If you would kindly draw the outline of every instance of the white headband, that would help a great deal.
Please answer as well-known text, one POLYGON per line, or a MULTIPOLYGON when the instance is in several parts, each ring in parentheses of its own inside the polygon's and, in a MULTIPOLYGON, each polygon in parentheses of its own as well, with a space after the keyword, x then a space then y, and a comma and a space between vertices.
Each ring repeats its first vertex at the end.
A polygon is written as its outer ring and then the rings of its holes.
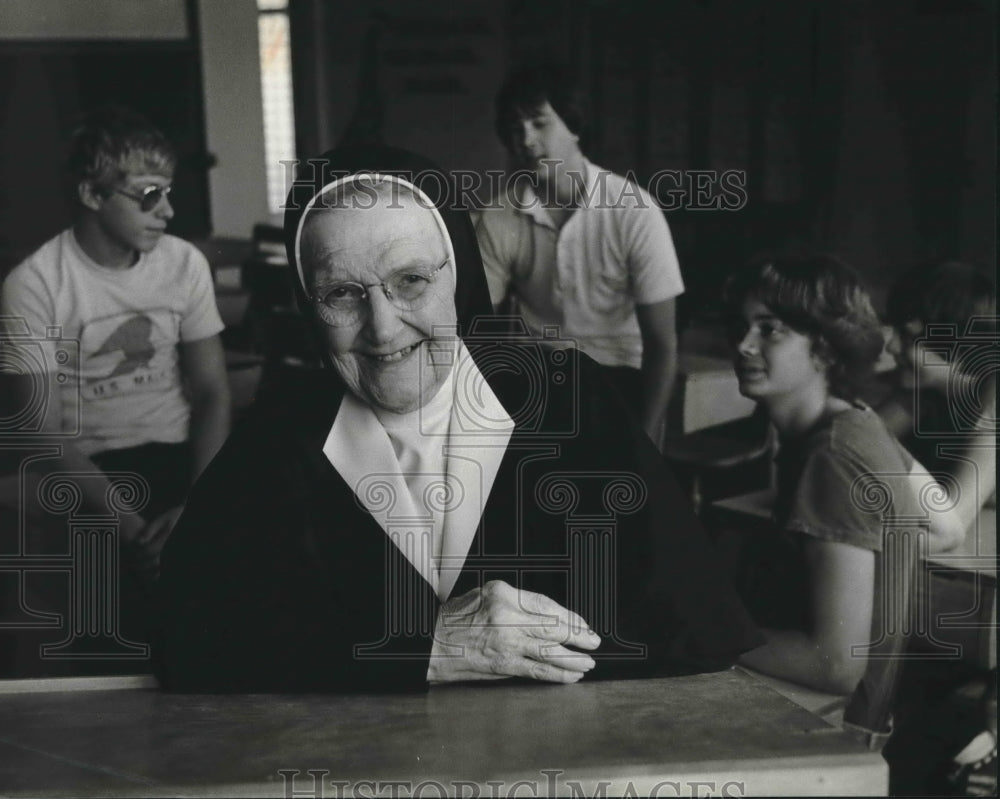
POLYGON ((373 172, 360 172, 348 176, 339 178, 323 186, 320 190, 307 204, 299 220, 295 235, 294 248, 295 263, 300 284, 308 297, 309 291, 305 281, 300 248, 302 233, 308 214, 324 194, 342 185, 365 181, 374 184, 388 181, 407 188, 413 193, 419 204, 431 211, 447 248, 448 262, 457 285, 457 266, 452 242, 446 226, 437 208, 427 195, 416 185, 396 175, 373 172))

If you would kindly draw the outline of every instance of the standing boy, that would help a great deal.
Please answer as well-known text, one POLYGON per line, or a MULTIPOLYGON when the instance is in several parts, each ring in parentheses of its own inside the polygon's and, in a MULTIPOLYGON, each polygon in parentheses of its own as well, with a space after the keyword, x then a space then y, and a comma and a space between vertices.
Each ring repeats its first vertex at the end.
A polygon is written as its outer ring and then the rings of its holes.
POLYGON ((547 339, 545 327, 556 328, 596 361, 640 413, 644 428, 657 445, 661 442, 666 409, 677 369, 676 297, 685 289, 670 232, 661 209, 647 192, 625 178, 589 163, 580 147, 586 132, 586 105, 579 88, 556 67, 524 68, 509 75, 496 99, 498 134, 520 170, 499 207, 486 207, 476 228, 493 302, 498 306, 510 295, 534 336, 547 339))

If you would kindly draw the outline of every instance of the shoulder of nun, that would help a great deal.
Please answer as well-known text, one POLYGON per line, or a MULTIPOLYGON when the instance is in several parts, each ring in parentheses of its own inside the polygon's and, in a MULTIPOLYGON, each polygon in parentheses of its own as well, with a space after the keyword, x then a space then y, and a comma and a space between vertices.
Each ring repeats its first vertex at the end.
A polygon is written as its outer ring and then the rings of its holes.
POLYGON ((560 390, 548 393, 549 398, 565 406, 570 405, 580 430, 587 433, 590 438, 605 437, 614 442, 624 442, 634 425, 630 425, 631 413, 624 399, 605 377, 601 366, 586 353, 573 349, 570 356, 571 371, 567 376, 571 379, 560 380, 558 374, 561 370, 558 366, 550 367, 550 384, 560 386, 560 390))
POLYGON ((247 411, 243 422, 250 426, 273 431, 277 435, 284 435, 290 432, 324 425, 328 428, 332 423, 345 390, 326 368, 299 372, 290 372, 279 380, 266 385, 259 390, 247 411))

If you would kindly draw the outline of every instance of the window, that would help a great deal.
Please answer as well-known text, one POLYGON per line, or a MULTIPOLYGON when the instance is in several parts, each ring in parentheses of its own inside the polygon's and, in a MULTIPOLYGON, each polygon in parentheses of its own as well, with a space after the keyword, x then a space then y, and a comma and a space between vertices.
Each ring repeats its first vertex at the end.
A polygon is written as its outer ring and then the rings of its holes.
POLYGON ((257 0, 258 16, 258 30, 263 108, 263 125, 269 210, 275 214, 281 212, 292 178, 292 171, 281 162, 295 159, 295 140, 288 5, 288 0, 257 0))

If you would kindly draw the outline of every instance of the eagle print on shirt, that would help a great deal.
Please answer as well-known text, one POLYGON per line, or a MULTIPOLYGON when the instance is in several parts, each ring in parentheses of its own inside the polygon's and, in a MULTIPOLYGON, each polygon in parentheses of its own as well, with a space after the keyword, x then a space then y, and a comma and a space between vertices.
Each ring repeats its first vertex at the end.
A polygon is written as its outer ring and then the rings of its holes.
POLYGON ((164 308, 120 314, 91 321, 83 326, 81 333, 81 390, 91 400, 157 389, 173 379, 178 367, 176 342, 179 317, 174 311, 164 308))

